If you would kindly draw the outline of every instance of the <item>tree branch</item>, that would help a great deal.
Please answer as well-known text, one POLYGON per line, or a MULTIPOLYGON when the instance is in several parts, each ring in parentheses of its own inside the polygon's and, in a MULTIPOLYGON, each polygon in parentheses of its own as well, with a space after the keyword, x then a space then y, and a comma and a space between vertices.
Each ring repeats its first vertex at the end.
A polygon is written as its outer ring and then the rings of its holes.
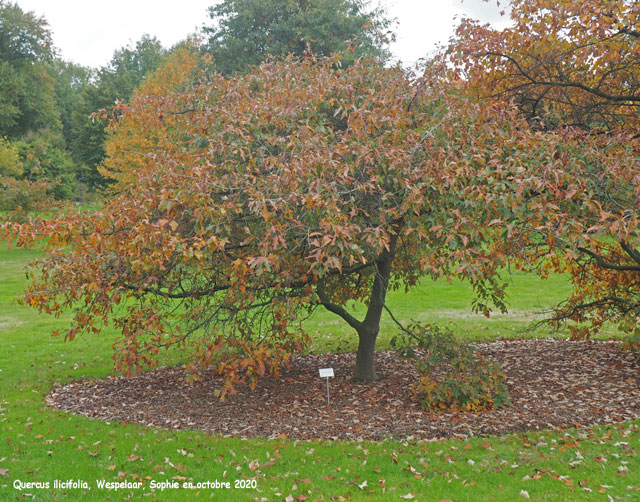
POLYGON ((329 311, 339 316, 349 324, 353 328, 358 332, 362 326, 362 322, 358 320, 348 312, 341 306, 331 302, 329 297, 326 293, 324 280, 318 281, 316 290, 321 303, 329 311))
POLYGON ((578 250, 590 256, 595 259, 599 266, 606 269, 621 271, 640 271, 640 266, 636 265, 620 265, 616 264, 606 261, 604 257, 586 248, 582 247, 577 247, 578 250))
POLYGON ((497 52, 487 52, 486 56, 495 56, 503 58, 507 60, 513 64, 521 75, 528 80, 531 84, 536 85, 556 87, 562 87, 577 88, 594 95, 612 102, 617 102, 621 103, 630 101, 636 103, 640 102, 640 96, 636 95, 613 95, 592 87, 586 85, 579 82, 566 82, 543 80, 537 80, 526 72, 518 62, 513 57, 497 52))
POLYGON ((635 249, 625 241, 620 241, 620 245, 625 252, 635 261, 639 264, 640 264, 640 253, 639 251, 635 249))

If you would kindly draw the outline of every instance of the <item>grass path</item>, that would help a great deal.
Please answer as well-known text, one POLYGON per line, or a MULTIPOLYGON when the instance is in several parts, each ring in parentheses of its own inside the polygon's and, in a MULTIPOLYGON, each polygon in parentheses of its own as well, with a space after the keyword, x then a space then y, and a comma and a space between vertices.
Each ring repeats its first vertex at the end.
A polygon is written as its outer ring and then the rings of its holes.
MULTIPOLYGON (((640 421, 604 427, 433 442, 403 441, 382 443, 298 442, 283 438, 271 440, 214 437, 197 431, 170 431, 97 421, 60 412, 46 407, 43 399, 52 386, 80 379, 99 378, 113 372, 111 357, 112 332, 99 337, 85 336, 70 344, 48 336, 55 327, 64 327, 68 319, 44 317, 15 303, 14 299, 25 286, 23 266, 38 255, 34 251, 0 250, 0 501, 27 500, 101 501, 106 500, 246 500, 251 501, 340 500, 501 501, 525 500, 596 501, 640 499, 640 421), (108 489, 97 486, 101 483, 145 483, 139 488, 108 489), (161 488, 160 483, 210 483, 199 488, 161 488), (53 483, 74 480, 87 488, 56 488, 53 483)), ((410 295, 393 292, 390 304, 401 317, 450 323, 463 336, 474 338, 518 337, 534 311, 546 306, 543 301, 559 299, 566 287, 561 277, 542 284, 533 277, 522 274, 513 277, 513 306, 516 315, 485 318, 469 314, 470 291, 462 284, 424 284, 410 295)), ((353 336, 329 314, 318 314, 307 323, 315 338, 314 350, 346 350, 353 346, 353 336)), ((388 343, 391 324, 385 319, 381 345, 388 343)), ((548 335, 543 330, 533 335, 548 335)))

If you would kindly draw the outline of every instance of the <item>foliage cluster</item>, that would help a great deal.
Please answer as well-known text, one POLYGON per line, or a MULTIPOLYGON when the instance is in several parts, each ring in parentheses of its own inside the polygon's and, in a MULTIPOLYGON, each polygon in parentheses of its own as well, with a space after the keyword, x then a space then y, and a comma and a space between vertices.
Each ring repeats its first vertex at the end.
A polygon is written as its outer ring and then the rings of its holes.
POLYGON ((46 129, 25 135, 22 139, 11 141, 0 138, 0 209, 7 211, 18 210, 22 211, 45 210, 57 201, 71 199, 75 186, 74 167, 69 155, 64 149, 63 141, 61 137, 46 129))
POLYGON ((45 211, 51 208, 55 200, 50 191, 50 184, 45 180, 41 180, 33 182, 27 180, 8 177, 6 178, 0 178, 0 210, 12 212, 11 220, 15 221, 20 220, 24 220, 26 213, 33 211, 45 211))
POLYGON ((504 380, 504 375, 499 366, 477 352, 474 345, 455 336, 451 330, 430 324, 413 323, 392 339, 392 344, 402 357, 417 360, 417 367, 420 373, 419 379, 413 386, 413 390, 422 407, 428 411, 471 411, 478 412, 510 405, 510 399, 504 380))
POLYGON ((111 60, 107 65, 90 73, 90 77, 74 84, 77 88, 72 95, 76 100, 68 106, 67 140, 74 159, 82 167, 78 173, 78 179, 89 186, 95 188, 102 187, 107 183, 98 170, 105 158, 105 143, 107 135, 106 128, 109 122, 96 115, 100 110, 111 110, 119 104, 129 101, 135 89, 164 62, 169 52, 155 37, 144 35, 133 46, 125 47, 115 51, 111 60))

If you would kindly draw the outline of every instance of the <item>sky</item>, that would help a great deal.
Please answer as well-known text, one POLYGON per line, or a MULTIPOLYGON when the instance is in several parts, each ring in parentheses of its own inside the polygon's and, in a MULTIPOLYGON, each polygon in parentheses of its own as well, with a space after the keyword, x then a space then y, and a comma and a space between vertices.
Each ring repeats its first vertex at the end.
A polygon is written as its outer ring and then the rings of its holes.
MULTIPOLYGON (((163 45, 168 47, 185 38, 210 20, 206 8, 221 0, 99 0, 14 0, 24 11, 32 11, 47 20, 53 35, 53 41, 63 59, 86 66, 97 67, 107 65, 115 50, 134 44, 144 33, 157 37, 163 45)), ((437 43, 445 43, 453 33, 456 16, 466 15, 485 22, 500 23, 500 7, 496 7, 496 0, 486 3, 482 0, 376 0, 372 5, 379 3, 387 9, 388 16, 397 21, 393 29, 396 34, 396 41, 391 47, 394 57, 409 65, 434 51, 437 43)))

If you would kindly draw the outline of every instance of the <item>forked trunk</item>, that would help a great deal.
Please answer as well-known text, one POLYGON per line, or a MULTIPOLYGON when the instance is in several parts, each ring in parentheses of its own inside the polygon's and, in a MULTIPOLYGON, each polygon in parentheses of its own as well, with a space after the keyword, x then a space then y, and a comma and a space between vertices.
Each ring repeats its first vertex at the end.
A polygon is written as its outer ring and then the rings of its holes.
POLYGON ((325 281, 318 281, 317 292, 323 306, 328 310, 340 316, 357 331, 359 339, 353 380, 363 382, 371 382, 380 376, 375 373, 374 358, 376 339, 379 331, 381 315, 385 305, 385 300, 391 273, 391 268, 394 257, 400 224, 397 232, 393 236, 388 247, 379 257, 374 264, 375 268, 374 277, 368 308, 364 320, 360 321, 350 314, 340 305, 332 303, 330 294, 325 290, 325 281))
POLYGON ((385 307, 385 302, 395 250, 397 235, 391 241, 389 250, 381 254, 376 270, 366 315, 364 319, 357 328, 359 339, 354 376, 354 381, 369 382, 379 377, 375 371, 374 361, 375 345, 380 326, 382 312, 385 307))

